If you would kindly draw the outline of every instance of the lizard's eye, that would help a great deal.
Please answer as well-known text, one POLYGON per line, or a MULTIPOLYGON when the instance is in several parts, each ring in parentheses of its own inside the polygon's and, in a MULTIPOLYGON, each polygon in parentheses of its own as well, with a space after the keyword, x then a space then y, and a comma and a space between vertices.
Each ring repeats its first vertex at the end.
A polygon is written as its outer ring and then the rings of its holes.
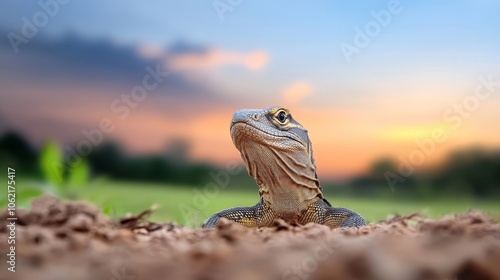
POLYGON ((287 118, 287 115, 285 111, 280 111, 277 116, 277 118, 280 123, 284 124, 287 118))

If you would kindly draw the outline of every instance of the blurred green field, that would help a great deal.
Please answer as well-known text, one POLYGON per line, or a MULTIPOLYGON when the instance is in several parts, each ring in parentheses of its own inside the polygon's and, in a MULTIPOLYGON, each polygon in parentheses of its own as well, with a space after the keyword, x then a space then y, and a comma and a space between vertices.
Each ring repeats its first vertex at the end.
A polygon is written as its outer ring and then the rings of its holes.
MULTIPOLYGON (((127 213, 136 214, 155 204, 159 206, 150 219, 160 222, 173 221, 185 225, 198 226, 210 215, 222 209, 237 206, 247 206, 254 205, 258 200, 257 188, 252 192, 239 192, 231 189, 231 185, 227 188, 205 193, 203 189, 186 186, 177 186, 162 184, 120 182, 104 180, 95 180, 86 188, 81 190, 80 197, 93 203, 112 216, 119 217, 127 213)), ((327 198, 335 205, 349 208, 358 212, 371 222, 375 222, 385 219, 390 215, 397 214, 407 214, 415 212, 419 212, 429 217, 438 218, 447 214, 463 212, 472 209, 479 209, 492 215, 496 220, 500 220, 500 205, 497 201, 471 200, 467 199, 411 201, 402 200, 357 198, 347 197, 334 197, 327 194, 327 198)))

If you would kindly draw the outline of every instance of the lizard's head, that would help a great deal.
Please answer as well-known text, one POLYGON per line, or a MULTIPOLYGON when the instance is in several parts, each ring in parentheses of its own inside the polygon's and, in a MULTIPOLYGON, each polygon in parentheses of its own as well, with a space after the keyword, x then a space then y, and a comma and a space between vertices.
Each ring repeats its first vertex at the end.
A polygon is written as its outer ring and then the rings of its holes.
POLYGON ((319 188, 312 151, 312 146, 306 129, 294 119, 288 109, 276 106, 263 109, 245 109, 236 111, 233 116, 230 128, 231 136, 234 144, 241 154, 250 175, 255 178, 259 185, 266 184, 270 186, 284 183, 319 188))

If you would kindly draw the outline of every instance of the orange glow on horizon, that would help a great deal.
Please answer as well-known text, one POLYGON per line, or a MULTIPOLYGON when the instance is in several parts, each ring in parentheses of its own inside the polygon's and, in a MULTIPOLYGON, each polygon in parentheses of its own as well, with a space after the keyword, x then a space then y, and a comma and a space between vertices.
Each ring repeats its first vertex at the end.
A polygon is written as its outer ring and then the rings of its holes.
MULTIPOLYGON (((457 128, 441 118, 442 112, 450 107, 434 108, 426 107, 427 113, 411 113, 401 114, 402 108, 393 106, 383 95, 369 101, 377 106, 361 104, 354 106, 341 108, 304 106, 297 103, 287 106, 296 120, 307 129, 313 145, 314 155, 320 178, 346 178, 365 172, 376 159, 391 157, 397 162, 406 159, 415 150, 420 149, 420 144, 431 138, 434 130, 441 129, 446 135, 446 140, 435 144, 435 148, 422 165, 427 166, 440 161, 452 151, 473 146, 492 148, 500 148, 500 132, 497 121, 490 116, 496 114, 500 101, 493 98, 482 104, 481 110, 474 112, 467 118, 463 119, 457 128)), ((103 117, 110 117, 117 128, 105 138, 119 141, 126 150, 136 153, 164 153, 168 148, 168 143, 173 139, 183 139, 190 144, 189 156, 192 160, 211 162, 224 166, 230 160, 236 160, 243 163, 237 150, 233 145, 229 132, 229 123, 236 107, 224 105, 205 111, 198 109, 207 107, 204 100, 198 100, 188 103, 183 100, 170 99, 165 103, 158 94, 146 100, 133 110, 125 120, 121 121, 109 108, 111 101, 123 93, 111 91, 86 99, 91 93, 85 88, 71 87, 74 98, 64 100, 65 88, 51 91, 65 101, 64 106, 45 99, 40 95, 32 94, 32 89, 17 87, 20 91, 20 97, 29 100, 31 109, 26 111, 23 118, 30 120, 41 118, 45 121, 69 123, 71 131, 71 141, 78 141, 82 130, 95 128, 103 117), (176 110, 186 113, 179 117, 176 110), (163 110, 162 103, 169 107, 163 110)), ((55 125, 43 128, 44 138, 50 138, 68 131, 55 125)), ((7 110, 16 110, 14 104, 7 110)))

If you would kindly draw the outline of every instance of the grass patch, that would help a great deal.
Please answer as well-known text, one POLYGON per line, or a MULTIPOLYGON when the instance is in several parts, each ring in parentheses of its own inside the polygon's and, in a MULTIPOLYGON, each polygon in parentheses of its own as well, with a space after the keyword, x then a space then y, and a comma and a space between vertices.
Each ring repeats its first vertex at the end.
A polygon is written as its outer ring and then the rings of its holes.
MULTIPOLYGON (((81 196, 101 207, 110 207, 111 213, 119 216, 129 213, 137 213, 156 203, 160 208, 153 214, 152 219, 159 221, 175 221, 182 224, 198 225, 212 214, 223 209, 238 206, 252 206, 259 200, 257 189, 253 192, 240 192, 233 190, 231 186, 225 189, 221 189, 217 192, 204 194, 202 189, 186 186, 177 186, 162 184, 136 183, 108 181, 100 180, 92 183, 83 191, 81 196)), ((451 213, 465 212, 470 209, 479 209, 490 214, 496 219, 500 219, 500 204, 496 201, 488 201, 465 199, 404 201, 388 199, 379 199, 344 197, 327 197, 330 202, 336 206, 346 207, 355 210, 369 221, 374 222, 386 219, 388 215, 399 214, 403 215, 415 212, 419 212, 429 217, 438 218, 451 213)))
MULTIPOLYGON (((103 179, 93 181, 85 187, 79 190, 79 198, 89 201, 99 207, 107 214, 113 217, 120 217, 128 213, 136 214, 156 204, 160 207, 152 214, 151 219, 159 222, 174 221, 182 225, 199 226, 207 218, 215 212, 235 206, 250 206, 256 204, 259 199, 256 186, 254 191, 239 191, 231 185, 224 189, 205 193, 202 188, 176 185, 111 181, 103 179)), ((337 196, 326 194, 327 199, 335 206, 349 208, 361 214, 367 221, 374 222, 386 219, 390 215, 398 214, 405 215, 415 212, 419 212, 429 217, 438 218, 448 214, 465 212, 470 209, 477 209, 488 213, 496 219, 500 221, 500 202, 492 200, 477 200, 464 198, 448 199, 440 199, 406 200, 387 198, 356 198, 348 196, 337 196)), ((27 187, 40 185, 36 182, 21 182, 27 187)))

